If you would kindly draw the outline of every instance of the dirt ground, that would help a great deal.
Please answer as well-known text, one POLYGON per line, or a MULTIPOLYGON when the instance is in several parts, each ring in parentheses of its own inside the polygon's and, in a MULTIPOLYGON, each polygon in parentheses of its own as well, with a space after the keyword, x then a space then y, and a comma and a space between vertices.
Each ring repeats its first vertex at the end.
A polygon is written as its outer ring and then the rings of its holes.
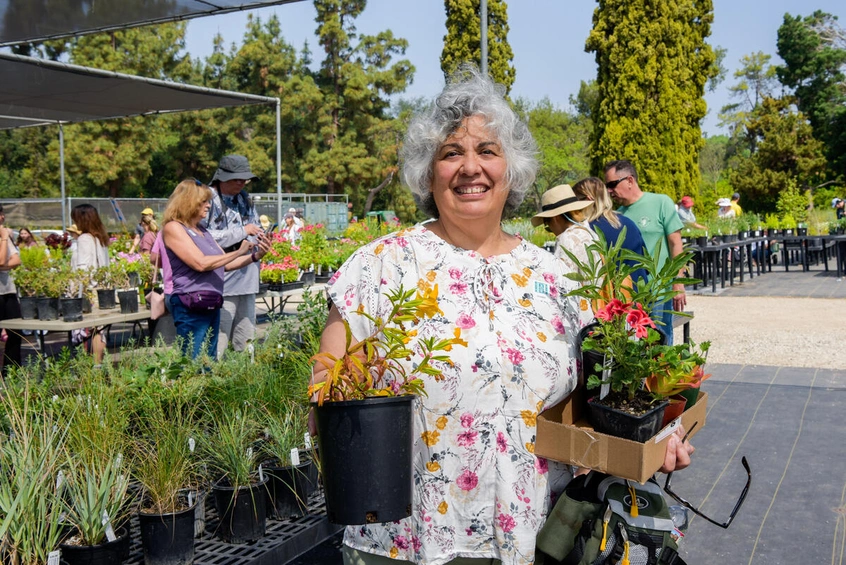
POLYGON ((712 345, 707 360, 713 363, 722 363, 839 369, 846 369, 846 303, 841 299, 762 297, 688 296, 688 309, 694 312, 695 317, 691 324, 691 338, 697 342, 710 339, 712 345))

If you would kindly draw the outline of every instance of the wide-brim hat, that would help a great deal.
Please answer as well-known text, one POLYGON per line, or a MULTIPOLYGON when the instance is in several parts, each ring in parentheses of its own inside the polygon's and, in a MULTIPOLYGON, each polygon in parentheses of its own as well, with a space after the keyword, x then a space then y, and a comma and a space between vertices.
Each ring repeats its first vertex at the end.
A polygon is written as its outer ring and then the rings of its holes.
POLYGON ((258 180, 258 177, 251 172, 250 165, 248 159, 241 155, 226 155, 221 159, 218 167, 212 179, 212 183, 216 181, 226 182, 232 180, 258 180))
POLYGON ((722 207, 731 206, 731 202, 729 198, 720 198, 716 203, 716 205, 722 207))
POLYGON ((81 235, 81 232, 76 225, 77 224, 71 224, 67 229, 66 231, 73 234, 80 235, 81 235))
POLYGON ((565 213, 571 211, 580 210, 590 206, 593 202, 589 200, 581 200, 576 197, 570 185, 565 184, 554 187, 544 192, 541 198, 542 211, 534 216, 531 220, 533 226, 538 226, 544 223, 544 218, 551 218, 565 213))
POLYGON ((154 211, 150 208, 149 207, 142 210, 141 214, 144 215, 154 215, 154 211))
POLYGON ((259 222, 262 228, 266 230, 270 227, 270 222, 269 218, 265 215, 261 215, 259 218, 259 222))

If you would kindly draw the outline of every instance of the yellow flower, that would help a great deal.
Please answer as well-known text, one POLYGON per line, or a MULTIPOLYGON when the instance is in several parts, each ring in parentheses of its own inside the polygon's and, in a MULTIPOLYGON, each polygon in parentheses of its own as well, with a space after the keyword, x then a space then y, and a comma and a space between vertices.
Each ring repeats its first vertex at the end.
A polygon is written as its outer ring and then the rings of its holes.
POLYGON ((440 416, 437 420, 435 424, 436 426, 439 430, 443 430, 448 422, 448 419, 444 416, 440 416))
POLYGON ((384 244, 380 244, 375 248, 374 253, 375 255, 379 255, 384 249, 384 244))
POLYGON ((426 464, 427 470, 433 473, 438 471, 440 468, 439 462, 435 461, 431 461, 426 464))
POLYGON ((418 334, 417 330, 410 330, 406 332, 406 337, 403 338, 403 344, 407 344, 412 340, 410 339, 414 337, 418 334))
POLYGON ((438 431, 428 431, 422 433, 421 437, 426 445, 430 447, 436 444, 439 440, 439 435, 440 435, 438 431))
POLYGON ((589 306, 588 305, 588 301, 584 298, 580 300, 580 307, 581 311, 587 311, 589 306))
POLYGON ((464 340, 460 338, 461 332, 461 328, 456 327, 454 331, 454 337, 451 341, 452 344, 467 347, 468 343, 464 340))
POLYGON ((538 332, 537 335, 538 339, 542 342, 546 342, 547 338, 544 333, 540 332, 538 332))
POLYGON ((423 293, 418 292, 417 299, 423 301, 417 309, 416 315, 419 317, 434 317, 436 313, 443 315, 443 311, 439 308, 437 299, 438 295, 438 285, 434 285, 433 289, 424 291, 423 293))
POLYGON ((526 448, 528 452, 533 453, 534 453, 535 449, 535 446, 533 442, 527 442, 525 445, 526 448))
POLYGON ((522 306, 526 308, 528 308, 532 306, 532 302, 531 301, 527 299, 521 298, 522 299, 518 299, 518 303, 522 306))
POLYGON ((520 287, 525 287, 528 283, 528 278, 524 276, 517 274, 511 274, 512 278, 516 284, 520 287))
POLYGON ((446 501, 442 501, 438 507, 438 512, 445 515, 448 510, 448 504, 446 501))
POLYGON ((390 550, 390 557, 395 560, 398 554, 398 550, 396 546, 392 546, 392 547, 390 550))
POLYGON ((537 424, 536 419, 537 417, 537 413, 532 411, 526 410, 521 411, 521 416, 524 422, 527 427, 535 427, 537 424))

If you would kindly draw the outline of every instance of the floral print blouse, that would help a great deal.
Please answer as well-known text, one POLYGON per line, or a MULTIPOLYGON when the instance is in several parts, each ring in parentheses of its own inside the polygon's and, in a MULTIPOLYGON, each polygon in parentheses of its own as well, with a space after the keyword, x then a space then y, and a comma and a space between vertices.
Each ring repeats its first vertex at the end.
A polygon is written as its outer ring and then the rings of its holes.
POLYGON ((577 271, 576 265, 562 249, 566 249, 572 253, 582 262, 588 264, 588 259, 587 246, 597 239, 596 234, 590 229, 580 225, 573 225, 557 236, 556 240, 555 257, 560 258, 571 271, 577 271))
POLYGON ((441 565, 457 557, 498 558, 506 565, 529 564, 534 561, 535 537, 549 511, 551 490, 560 491, 569 479, 569 467, 534 456, 537 414, 572 393, 577 383, 575 335, 592 316, 588 305, 578 299, 564 296, 575 284, 564 276, 566 265, 545 251, 523 240, 509 254, 487 257, 449 245, 422 224, 378 239, 358 250, 331 279, 328 294, 359 340, 372 332, 370 321, 354 312, 361 306, 367 313, 384 316, 390 307, 384 293, 402 286, 437 298, 441 312, 420 322, 417 337, 462 338, 468 346, 454 346, 449 353, 452 365, 441 363, 442 374, 436 377, 423 375, 427 395, 415 403, 414 430, 414 495, 412 516, 398 522, 347 527, 344 543, 358 550, 422 564, 441 565))

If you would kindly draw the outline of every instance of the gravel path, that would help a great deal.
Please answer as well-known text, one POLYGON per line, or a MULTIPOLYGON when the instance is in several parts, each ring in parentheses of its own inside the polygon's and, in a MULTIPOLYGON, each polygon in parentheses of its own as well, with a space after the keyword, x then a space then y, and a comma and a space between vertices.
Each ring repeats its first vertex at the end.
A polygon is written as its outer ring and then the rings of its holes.
POLYGON ((837 369, 846 369, 843 347, 846 342, 846 305, 842 299, 787 298, 777 297, 739 297, 688 295, 688 309, 694 312, 695 317, 691 323, 691 338, 696 342, 710 340, 712 344, 708 358, 709 362, 720 363, 837 369))

